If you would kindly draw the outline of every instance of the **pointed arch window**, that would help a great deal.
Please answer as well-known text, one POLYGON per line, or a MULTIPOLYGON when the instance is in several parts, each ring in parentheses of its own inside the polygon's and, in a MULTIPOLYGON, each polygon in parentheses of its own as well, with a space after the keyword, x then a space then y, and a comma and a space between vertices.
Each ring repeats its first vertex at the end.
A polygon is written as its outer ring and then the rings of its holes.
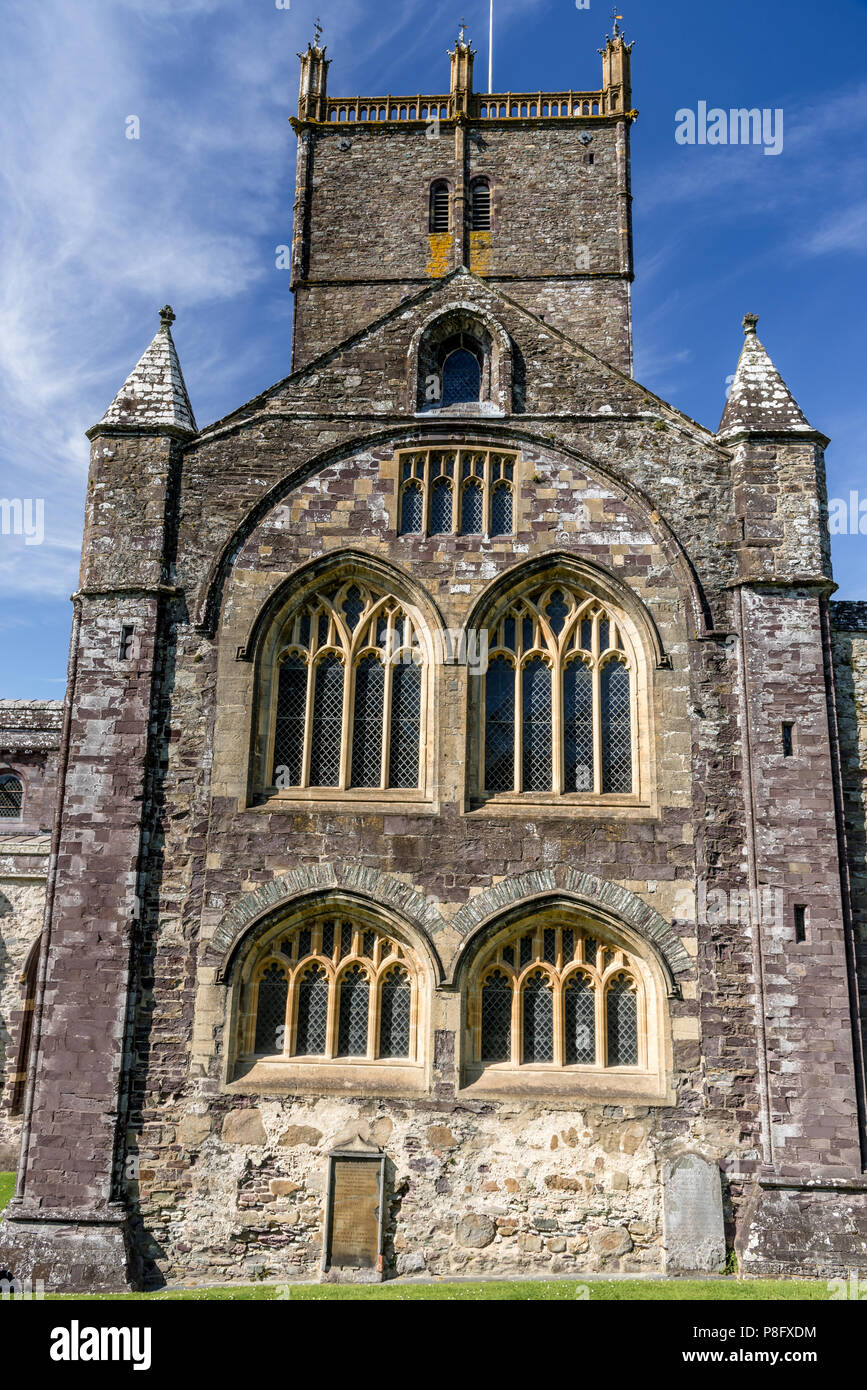
POLYGON ((567 795, 626 796, 637 791, 635 775, 638 728, 638 657, 623 616, 597 597, 562 580, 534 585, 499 606, 488 621, 489 661, 487 673, 479 683, 479 795, 487 796, 506 793, 567 795))
POLYGON ((536 917, 502 934, 482 953, 468 980, 467 1016, 472 1057, 477 1067, 546 1068, 606 1071, 617 1069, 648 1070, 654 1051, 653 1039, 648 1038, 649 1019, 657 1015, 647 1007, 652 980, 643 961, 618 942, 602 940, 565 911, 557 910, 536 917))
POLYGON ((361 917, 344 916, 322 908, 292 926, 274 929, 253 951, 244 968, 238 1054, 249 1061, 261 1056, 272 1060, 369 1061, 413 1062, 419 1059, 418 1031, 420 971, 411 950, 383 927, 361 917))
POLYGON ((401 535, 438 535, 447 534, 504 536, 513 534, 515 529, 515 494, 517 455, 474 448, 455 448, 403 451, 398 456, 400 488, 397 510, 397 527, 401 535))
POLYGON ((419 788, 421 773, 421 731, 424 714, 426 665, 419 616, 396 597, 354 579, 327 586, 301 604, 285 621, 277 649, 272 751, 269 757, 270 785, 278 789, 297 788, 369 789, 375 791, 419 788))
POLYGON ((23 796, 23 783, 19 777, 11 773, 0 774, 0 819, 20 819, 22 814, 23 796))

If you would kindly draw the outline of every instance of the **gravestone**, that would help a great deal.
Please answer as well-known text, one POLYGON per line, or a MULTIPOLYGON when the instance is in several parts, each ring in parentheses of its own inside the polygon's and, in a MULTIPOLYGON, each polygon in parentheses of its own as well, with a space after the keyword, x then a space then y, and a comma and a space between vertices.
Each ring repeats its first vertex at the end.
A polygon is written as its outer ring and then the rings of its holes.
POLYGON ((726 1257, 720 1169, 717 1164, 691 1153, 682 1155, 668 1164, 664 1179, 663 1202, 665 1269, 667 1273, 682 1272, 719 1272, 725 1263, 726 1257))
POLYGON ((382 1273, 382 1211, 384 1168, 384 1153, 357 1137, 353 1142, 329 1154, 328 1201, 323 1269, 335 1277, 341 1273, 361 1279, 379 1279, 382 1273))

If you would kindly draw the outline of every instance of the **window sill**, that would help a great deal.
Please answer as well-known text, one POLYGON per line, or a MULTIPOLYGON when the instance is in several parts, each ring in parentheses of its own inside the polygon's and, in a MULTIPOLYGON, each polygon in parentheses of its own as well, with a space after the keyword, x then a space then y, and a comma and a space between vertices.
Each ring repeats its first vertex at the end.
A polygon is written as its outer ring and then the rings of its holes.
POLYGON ((596 795, 577 793, 559 795, 532 793, 524 794, 493 794, 483 799, 477 797, 471 798, 463 814, 477 818, 507 816, 566 816, 597 815, 601 812, 632 818, 640 817, 651 818, 657 813, 652 803, 633 794, 621 795, 612 794, 596 795))
POLYGON ((437 807, 427 792, 417 789, 399 789, 377 790, 366 788, 340 789, 332 788, 293 788, 277 792, 262 800, 242 804, 240 809, 258 813, 296 813, 300 807, 321 808, 334 812, 393 812, 405 810, 415 813, 437 814, 437 807))
POLYGON ((504 1064, 484 1067, 474 1064, 467 1068, 464 1084, 457 1096, 469 1099, 492 1099, 522 1096, 562 1097, 571 1100, 590 1099, 607 1104, 632 1103, 669 1105, 674 1103, 674 1098, 656 1074, 632 1067, 605 1068, 560 1067, 554 1064, 516 1067, 504 1064))
POLYGON ((224 1089, 231 1093, 258 1092, 288 1094, 312 1092, 320 1094, 382 1095, 416 1094, 426 1089, 425 1066, 402 1059, 383 1059, 374 1061, 366 1058, 314 1059, 307 1060, 259 1056, 240 1058, 236 1064, 234 1076, 224 1089))

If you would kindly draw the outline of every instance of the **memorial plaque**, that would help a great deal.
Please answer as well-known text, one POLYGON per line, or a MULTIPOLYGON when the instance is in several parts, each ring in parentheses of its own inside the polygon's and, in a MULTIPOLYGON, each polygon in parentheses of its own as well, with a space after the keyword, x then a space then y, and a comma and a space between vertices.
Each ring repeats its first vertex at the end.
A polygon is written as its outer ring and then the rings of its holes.
POLYGON ((378 1158, 335 1156, 332 1161, 331 1192, 331 1211, 328 1263, 332 1266, 366 1269, 378 1269, 380 1253, 380 1215, 382 1160, 378 1158))
POLYGON ((720 1271, 725 1262, 726 1256, 720 1167, 696 1154, 684 1154, 668 1165, 664 1183, 664 1240, 666 1272, 720 1271))

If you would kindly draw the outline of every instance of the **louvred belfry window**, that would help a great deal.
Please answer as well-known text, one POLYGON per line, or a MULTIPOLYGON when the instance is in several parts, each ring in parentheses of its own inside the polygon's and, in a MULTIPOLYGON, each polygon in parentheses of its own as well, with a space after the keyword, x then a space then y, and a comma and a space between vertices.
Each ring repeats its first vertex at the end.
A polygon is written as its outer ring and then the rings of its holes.
POLYGON ((447 233, 449 229, 449 212, 450 198, 448 182, 438 181, 431 186, 430 201, 429 230, 432 234, 447 233))
POLYGON ((265 945, 257 949, 248 969, 249 977, 239 1053, 249 1058, 321 1060, 415 1061, 417 1054, 419 972, 408 948, 384 929, 366 921, 321 909, 304 923, 272 933, 265 945))
POLYGON ((490 230, 491 224, 491 203, 490 186, 486 178, 475 179, 471 187, 471 209, 472 231, 490 230))
POLYGON ((272 753, 270 763, 272 784, 275 788, 418 789, 421 776, 420 756, 426 668, 419 618, 399 599, 354 579, 325 588, 302 604, 286 622, 277 664, 272 753))
POLYGON ((490 664, 481 682, 481 792, 486 795, 513 793, 624 795, 635 791, 635 764, 637 663, 620 616, 594 596, 560 581, 531 587, 496 610, 488 624, 490 664))
POLYGON ((647 1067, 645 992, 639 960, 619 945, 606 943, 581 927, 563 925, 566 918, 541 914, 536 920, 500 937, 481 957, 469 984, 468 1009, 472 1056, 482 1066, 618 1069, 647 1067))

